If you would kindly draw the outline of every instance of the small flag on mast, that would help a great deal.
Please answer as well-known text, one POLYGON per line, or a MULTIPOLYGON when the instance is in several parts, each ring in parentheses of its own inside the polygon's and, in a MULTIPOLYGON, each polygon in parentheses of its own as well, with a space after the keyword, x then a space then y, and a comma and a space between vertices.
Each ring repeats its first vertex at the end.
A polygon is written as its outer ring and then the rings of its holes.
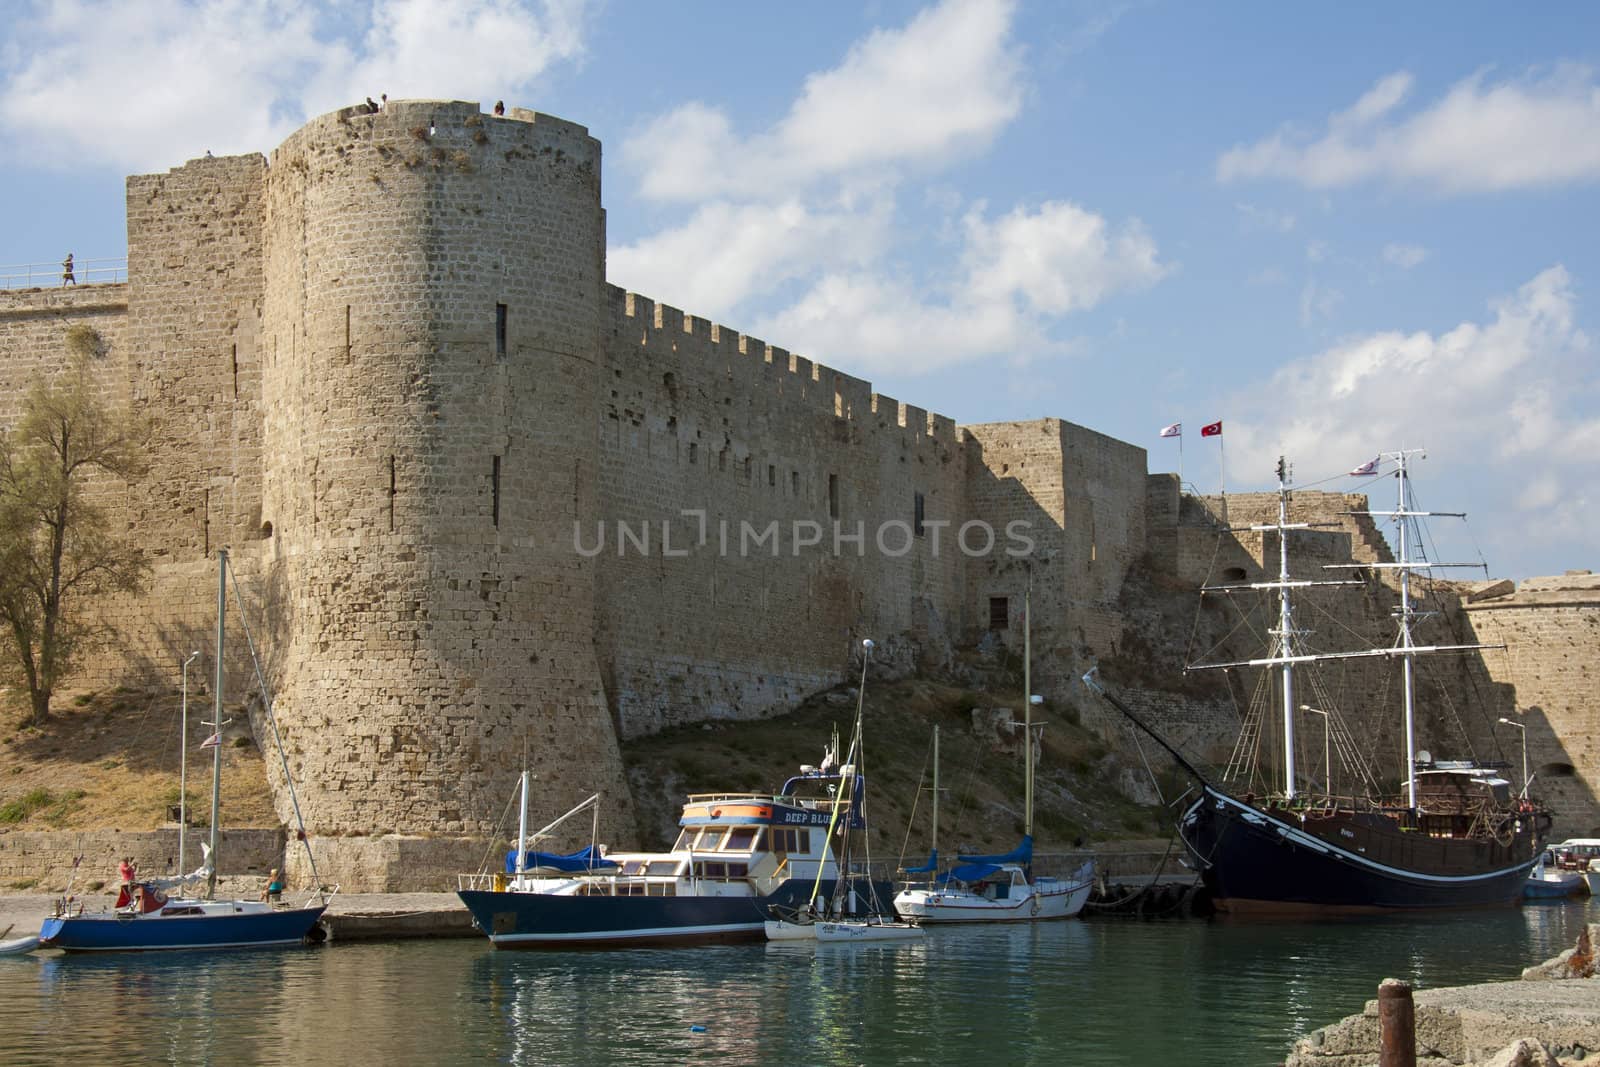
POLYGON ((1223 422, 1220 420, 1216 422, 1202 426, 1200 433, 1201 437, 1221 436, 1223 431, 1223 422))
POLYGON ((1181 423, 1175 423, 1164 427, 1160 430, 1159 437, 1164 438, 1181 436, 1181 423))
POLYGON ((203 749, 205 748, 216 747, 220 744, 220 732, 211 735, 203 741, 199 747, 203 749))
POLYGON ((1378 474, 1379 457, 1358 466, 1348 472, 1353 476, 1366 476, 1378 474))

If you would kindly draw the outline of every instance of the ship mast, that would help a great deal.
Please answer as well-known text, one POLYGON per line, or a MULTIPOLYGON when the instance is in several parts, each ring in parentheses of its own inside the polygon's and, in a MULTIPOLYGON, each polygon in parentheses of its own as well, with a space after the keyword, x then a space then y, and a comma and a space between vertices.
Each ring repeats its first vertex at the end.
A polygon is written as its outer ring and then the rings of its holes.
POLYGON ((1280 455, 1276 471, 1279 485, 1278 513, 1279 549, 1279 615, 1278 642, 1284 661, 1281 666, 1282 710, 1284 748, 1284 793, 1286 802, 1295 796, 1295 776, 1293 668, 1289 658, 1292 653, 1292 612, 1288 584, 1289 580, 1287 538, 1284 532, 1288 529, 1288 480, 1285 460, 1280 455))
POLYGON ((1402 651, 1404 727, 1406 748, 1407 804, 1413 809, 1417 808, 1416 791, 1416 763, 1413 640, 1412 621, 1414 616, 1410 598, 1409 533, 1406 466, 1407 452, 1403 450, 1395 454, 1397 462, 1397 504, 1395 513, 1398 518, 1398 549, 1400 604, 1398 612, 1398 643, 1402 651))

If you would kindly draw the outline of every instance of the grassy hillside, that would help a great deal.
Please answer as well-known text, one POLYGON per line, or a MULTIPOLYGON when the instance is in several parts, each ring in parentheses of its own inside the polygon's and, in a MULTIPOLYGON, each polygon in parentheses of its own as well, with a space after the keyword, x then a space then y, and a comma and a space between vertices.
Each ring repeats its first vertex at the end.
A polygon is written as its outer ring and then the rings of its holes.
MULTIPOLYGON (((178 804, 180 700, 176 694, 120 691, 71 695, 56 700, 51 719, 39 727, 22 727, 28 709, 25 693, 0 692, 0 830, 116 829, 134 831, 156 829, 167 822, 169 806, 178 804)), ((234 828, 277 826, 259 749, 251 742, 243 709, 236 709, 223 746, 222 825, 234 828)), ((188 788, 192 825, 209 823, 211 751, 198 748, 210 731, 199 720, 211 717, 208 702, 191 699, 189 707, 188 788)))

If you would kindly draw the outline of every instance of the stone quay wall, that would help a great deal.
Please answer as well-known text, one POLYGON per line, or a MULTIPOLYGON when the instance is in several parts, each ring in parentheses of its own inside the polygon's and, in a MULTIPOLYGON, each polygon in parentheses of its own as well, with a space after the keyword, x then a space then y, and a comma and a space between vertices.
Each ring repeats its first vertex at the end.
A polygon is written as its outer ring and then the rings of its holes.
MULTIPOLYGON (((142 832, 102 831, 10 831, 0 834, 0 887, 13 891, 63 892, 70 886, 75 896, 85 897, 100 890, 90 888, 97 881, 108 893, 116 887, 120 860, 131 857, 140 878, 169 878, 182 873, 178 866, 178 830, 174 828, 142 832)), ((281 830, 222 830, 218 844, 224 875, 265 875, 273 868, 285 869, 286 836, 281 830)), ((189 830, 184 845, 184 864, 191 872, 201 867, 201 843, 209 840, 207 830, 189 830)))
MULTIPOLYGON (((199 160, 127 181, 128 283, 0 293, 0 424, 16 418, 27 381, 64 364, 64 331, 88 323, 103 340, 95 367, 109 397, 150 420, 152 473, 136 485, 95 485, 153 563, 148 590, 92 606, 116 635, 82 665, 76 684, 176 683, 183 658, 201 649, 195 678, 212 678, 217 549, 227 548, 270 684, 309 831, 332 849, 325 880, 403 889, 409 866, 435 880, 495 826, 525 755, 538 769, 533 808, 562 811, 597 789, 608 795, 602 837, 621 848, 635 839, 618 741, 701 719, 759 719, 850 676, 866 636, 895 670, 945 668, 963 644, 1020 652, 1024 591, 1030 592, 1036 690, 1067 698, 1082 668, 1126 639, 1128 578, 1160 575, 1150 588, 1190 590, 1218 566, 1243 579, 1276 569, 1270 538, 1220 532, 1276 505, 1274 494, 1185 497, 1171 475, 1150 475, 1145 450, 1058 418, 967 426, 877 392, 861 378, 606 283, 600 146, 581 125, 523 109, 492 117, 469 101, 422 100, 338 111, 310 121, 270 154, 199 160)), ((1296 505, 1339 518, 1300 549, 1312 563, 1387 559, 1358 495, 1299 493, 1296 505)), ((1552 730, 1576 729, 1576 740, 1534 749, 1593 778, 1583 710, 1566 696, 1552 730)), ((1189 723, 1184 701, 1144 681, 1146 706, 1209 738, 1226 709, 1207 705, 1189 723)), ((1555 632, 1523 626, 1517 637, 1589 646, 1584 612, 1543 610, 1555 632)), ((232 603, 226 683, 235 702, 251 690, 249 661, 232 603)), ((1540 707, 1560 705, 1544 674, 1480 668, 1490 687, 1530 686, 1540 707)), ((1391 597, 1370 574, 1350 622, 1380 632, 1391 597)), ((278 763, 267 762, 281 818, 292 816, 278 763)))

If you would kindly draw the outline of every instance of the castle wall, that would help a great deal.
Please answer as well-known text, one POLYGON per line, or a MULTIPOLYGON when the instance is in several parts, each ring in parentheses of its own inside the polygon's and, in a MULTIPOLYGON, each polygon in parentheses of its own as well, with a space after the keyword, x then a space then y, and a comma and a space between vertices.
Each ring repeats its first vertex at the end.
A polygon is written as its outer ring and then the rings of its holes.
POLYGON ((351 108, 310 122, 273 153, 266 191, 265 521, 270 522, 280 714, 307 782, 306 815, 315 832, 470 832, 494 825, 525 757, 539 768, 533 808, 558 811, 598 788, 607 794, 607 822, 626 827, 632 819, 594 648, 594 566, 568 548, 572 523, 596 514, 595 375, 603 247, 599 146, 580 126, 530 112, 488 118, 471 102, 401 101, 372 116, 351 108))
MULTIPOLYGON (((1528 769, 1534 780, 1533 791, 1547 800, 1557 815, 1552 840, 1573 836, 1600 836, 1600 807, 1593 784, 1600 781, 1600 714, 1594 696, 1600 676, 1600 577, 1585 572, 1525 580, 1512 595, 1465 603, 1464 610, 1478 641, 1506 644, 1504 650, 1484 653, 1483 662, 1494 681, 1514 689, 1514 705, 1500 712, 1525 727, 1528 769)), ((1514 726, 1497 726, 1500 752, 1515 766, 1514 777, 1520 784, 1523 736, 1514 726)))
MULTIPOLYGON (((917 493, 929 524, 961 522, 963 468, 952 421, 871 392, 868 383, 644 298, 610 288, 597 419, 602 469, 600 521, 579 531, 584 552, 594 552, 599 569, 598 638, 612 702, 624 737, 704 718, 757 718, 841 679, 862 637, 884 640, 915 631, 935 648, 947 643, 963 564, 949 534, 913 529, 917 493)), ((908 661, 911 650, 902 641, 875 654, 908 661)))
POLYGON ((1006 596, 1011 617, 1001 637, 1013 648, 1020 649, 1023 594, 1032 575, 1034 669, 1042 688, 1064 689, 1075 679, 1086 659, 1109 652, 1122 627, 1117 602, 1124 578, 1145 550, 1146 479, 1144 450, 1056 418, 1030 422, 969 425, 967 496, 969 513, 984 518, 999 531, 1016 522, 1034 543, 1028 559, 998 553, 969 561, 966 589, 969 640, 991 626, 990 606, 993 599, 1006 596))

